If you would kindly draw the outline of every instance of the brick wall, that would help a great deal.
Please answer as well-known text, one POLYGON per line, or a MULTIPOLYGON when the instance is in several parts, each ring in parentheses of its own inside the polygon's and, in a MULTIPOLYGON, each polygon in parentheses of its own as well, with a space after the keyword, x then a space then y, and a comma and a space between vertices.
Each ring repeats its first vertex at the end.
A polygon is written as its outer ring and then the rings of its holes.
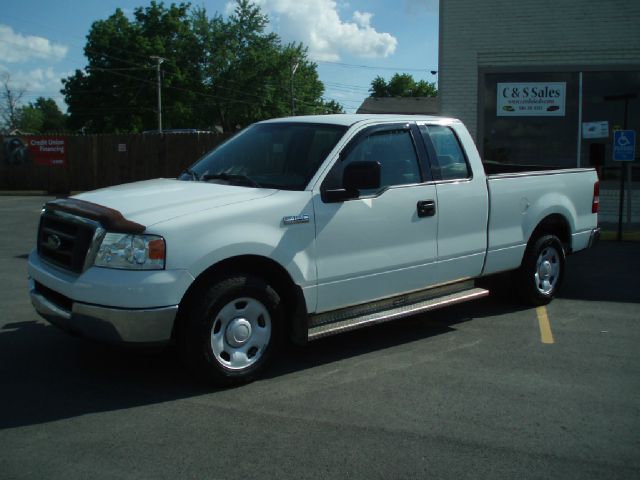
POLYGON ((440 28, 439 87, 442 114, 459 118, 466 124, 475 139, 477 132, 478 72, 481 67, 563 66, 621 66, 640 65, 640 0, 440 0, 440 28))

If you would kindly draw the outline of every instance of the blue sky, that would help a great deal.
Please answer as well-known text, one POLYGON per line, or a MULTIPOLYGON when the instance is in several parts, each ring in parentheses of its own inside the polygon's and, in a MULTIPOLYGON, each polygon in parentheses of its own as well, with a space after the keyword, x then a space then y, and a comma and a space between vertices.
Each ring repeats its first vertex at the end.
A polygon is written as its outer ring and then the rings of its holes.
MULTIPOLYGON (((300 41, 309 47, 311 59, 317 62, 320 78, 325 84, 325 98, 338 101, 349 111, 354 111, 366 96, 371 81, 377 74, 389 79, 396 71, 410 73, 417 79, 437 80, 429 71, 438 69, 438 0, 255 0, 271 20, 271 29, 278 33, 284 42, 300 41)), ((15 87, 26 89, 22 102, 29 102, 40 96, 55 98, 64 109, 60 92, 60 79, 87 65, 83 50, 86 35, 93 21, 107 18, 119 7, 128 14, 135 8, 148 5, 148 0, 102 0, 23 0, 4 4, 0 21, 0 72, 8 72, 15 87)), ((228 0, 199 0, 191 4, 204 6, 211 14, 216 11, 225 14, 230 9, 228 0)))

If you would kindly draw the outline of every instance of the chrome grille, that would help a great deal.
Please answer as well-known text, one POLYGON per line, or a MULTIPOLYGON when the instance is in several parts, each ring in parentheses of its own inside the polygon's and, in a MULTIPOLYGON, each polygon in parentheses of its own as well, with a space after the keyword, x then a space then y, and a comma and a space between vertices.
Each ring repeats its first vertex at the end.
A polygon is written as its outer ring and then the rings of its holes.
POLYGON ((61 268, 77 273, 84 271, 86 259, 99 225, 97 222, 61 212, 45 210, 41 216, 38 234, 37 250, 40 257, 44 260, 61 268))

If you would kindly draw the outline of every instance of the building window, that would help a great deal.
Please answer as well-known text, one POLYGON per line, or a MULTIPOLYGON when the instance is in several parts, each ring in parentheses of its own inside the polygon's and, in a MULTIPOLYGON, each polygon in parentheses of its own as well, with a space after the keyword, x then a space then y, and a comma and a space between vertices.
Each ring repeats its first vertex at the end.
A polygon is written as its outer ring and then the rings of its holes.
MULTIPOLYGON (((616 72, 583 72, 582 133, 580 155, 580 166, 594 167, 598 170, 601 180, 618 179, 621 163, 613 161, 612 141, 614 129, 629 129, 640 133, 640 71, 618 71, 616 72)), ((633 169, 634 181, 640 180, 640 171, 633 169)), ((636 146, 636 157, 639 157, 640 141, 636 146)))
POLYGON ((579 102, 578 73, 574 72, 547 73, 537 72, 527 73, 488 73, 484 75, 484 87, 483 94, 484 102, 482 143, 483 159, 487 162, 493 162, 536 167, 575 167, 577 159, 578 106, 579 102))

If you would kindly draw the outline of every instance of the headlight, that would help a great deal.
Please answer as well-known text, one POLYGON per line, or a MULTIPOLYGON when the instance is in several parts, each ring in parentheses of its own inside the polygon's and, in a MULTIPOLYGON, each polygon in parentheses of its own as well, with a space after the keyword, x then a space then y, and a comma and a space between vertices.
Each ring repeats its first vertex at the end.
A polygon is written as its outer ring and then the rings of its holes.
POLYGON ((162 237, 154 235, 137 235, 117 233, 107 233, 102 241, 94 262, 95 266, 120 269, 147 270, 160 270, 165 268, 165 242, 162 237))

